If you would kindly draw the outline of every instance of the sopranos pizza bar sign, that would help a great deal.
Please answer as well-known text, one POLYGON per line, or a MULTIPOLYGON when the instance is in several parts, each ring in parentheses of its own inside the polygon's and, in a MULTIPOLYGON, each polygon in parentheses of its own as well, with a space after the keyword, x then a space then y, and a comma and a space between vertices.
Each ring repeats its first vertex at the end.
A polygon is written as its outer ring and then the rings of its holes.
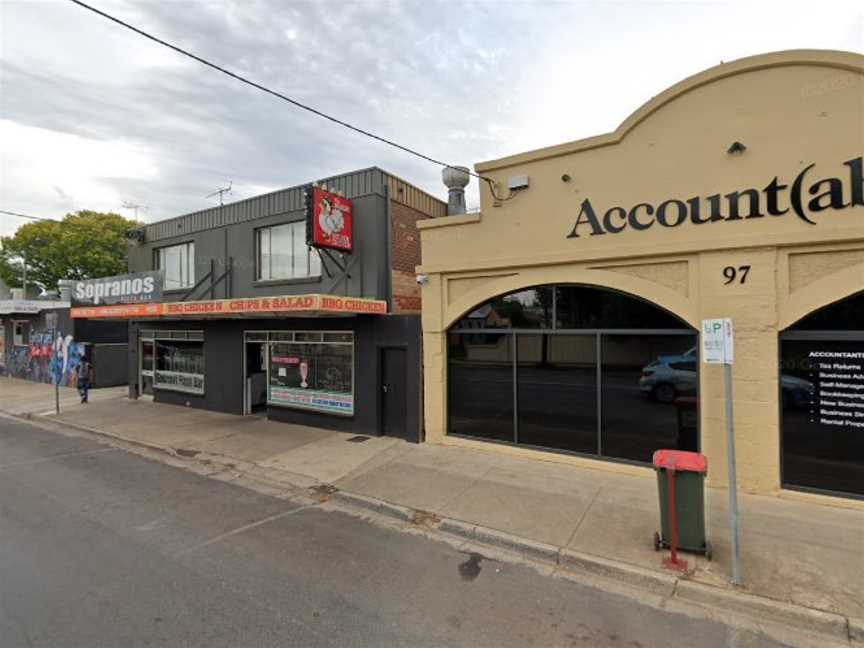
POLYGON ((724 221, 737 221, 770 217, 781 217, 791 213, 804 222, 814 226, 820 212, 830 209, 839 210, 854 206, 864 206, 864 158, 860 157, 842 163, 848 168, 848 186, 844 187, 843 177, 828 177, 805 183, 808 173, 816 165, 811 163, 799 172, 790 185, 775 176, 763 189, 747 188, 724 194, 717 193, 706 197, 698 196, 687 199, 670 198, 656 205, 644 202, 629 207, 613 206, 603 211, 597 211, 589 198, 582 201, 578 216, 567 238, 577 238, 586 233, 591 236, 620 233, 626 230, 643 231, 655 226, 674 228, 687 223, 699 225, 724 221))
POLYGON ((86 280, 76 281, 72 286, 72 306, 85 305, 149 303, 160 300, 162 296, 164 274, 161 270, 144 272, 86 280))

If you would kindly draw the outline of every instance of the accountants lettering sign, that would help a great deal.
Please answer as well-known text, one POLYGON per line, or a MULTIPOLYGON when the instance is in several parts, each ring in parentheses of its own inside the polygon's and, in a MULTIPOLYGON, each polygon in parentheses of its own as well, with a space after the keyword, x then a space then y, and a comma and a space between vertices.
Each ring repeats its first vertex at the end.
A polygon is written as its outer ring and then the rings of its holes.
POLYGON ((114 318, 119 319, 142 318, 211 317, 251 316, 284 313, 333 314, 387 314, 387 305, 385 301, 361 298, 341 297, 317 294, 304 295, 180 302, 172 302, 152 304, 134 304, 71 308, 71 318, 114 318))
POLYGON ((162 297, 163 281, 164 274, 161 270, 77 281, 72 286, 72 297, 71 301, 73 306, 109 304, 123 304, 150 303, 158 301, 162 297))
POLYGON ((855 206, 864 206, 864 158, 859 157, 842 163, 848 168, 848 185, 844 187, 844 178, 830 177, 807 182, 807 175, 815 165, 811 163, 799 172, 790 185, 776 176, 761 189, 747 188, 724 194, 717 193, 705 197, 697 196, 687 199, 671 198, 656 205, 644 202, 629 207, 613 206, 598 212, 588 197, 581 203, 580 211, 567 238, 577 238, 585 234, 592 236, 620 233, 627 229, 643 231, 656 226, 671 228, 685 224, 700 225, 725 221, 780 217, 791 215, 811 225, 816 225, 821 212, 828 210, 839 210, 855 206))

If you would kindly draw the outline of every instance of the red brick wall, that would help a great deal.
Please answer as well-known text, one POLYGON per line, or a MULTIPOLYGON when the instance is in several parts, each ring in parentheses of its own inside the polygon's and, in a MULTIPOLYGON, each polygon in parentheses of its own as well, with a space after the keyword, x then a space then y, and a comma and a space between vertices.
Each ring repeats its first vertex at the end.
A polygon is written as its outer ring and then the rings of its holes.
POLYGON ((392 231, 391 236, 392 251, 391 258, 391 278, 393 297, 393 313, 419 312, 421 307, 420 287, 416 282, 416 268, 421 262, 420 237, 416 225, 417 220, 428 218, 426 214, 391 200, 392 231))

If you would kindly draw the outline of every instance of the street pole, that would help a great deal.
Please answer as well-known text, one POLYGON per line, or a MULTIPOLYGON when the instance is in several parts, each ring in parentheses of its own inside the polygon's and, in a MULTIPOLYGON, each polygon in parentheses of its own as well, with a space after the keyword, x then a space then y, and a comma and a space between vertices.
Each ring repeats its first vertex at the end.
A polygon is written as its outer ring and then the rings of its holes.
MULTIPOLYGON (((60 375, 59 373, 54 376, 55 394, 55 414, 59 416, 60 412, 60 404, 59 389, 60 375)), ((52 344, 54 348, 54 353, 56 354, 57 329, 55 324, 52 336, 53 340, 52 344)), ((55 371, 56 369, 56 358, 55 360, 55 371)))
POLYGON ((732 584, 741 585, 740 568, 739 564, 740 554, 738 531, 737 482, 736 473, 736 459, 734 435, 732 387, 732 366, 730 362, 724 362, 725 411, 727 444, 728 486, 729 502, 729 521, 731 537, 732 571, 732 584))
POLYGON ((26 252, 22 254, 23 263, 22 266, 23 276, 22 280, 23 290, 23 298, 27 300, 27 261, 26 252))

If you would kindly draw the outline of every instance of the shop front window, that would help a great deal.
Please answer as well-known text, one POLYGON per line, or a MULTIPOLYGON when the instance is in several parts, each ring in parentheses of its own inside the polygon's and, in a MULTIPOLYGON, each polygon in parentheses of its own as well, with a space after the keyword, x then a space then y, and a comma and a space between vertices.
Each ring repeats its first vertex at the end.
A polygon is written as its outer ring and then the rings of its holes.
POLYGON ((353 365, 354 346, 353 333, 299 332, 279 332, 281 340, 269 342, 268 404, 272 405, 351 416, 354 412, 353 365))
POLYGON ((780 334, 779 398, 781 405, 781 481, 785 488, 810 490, 847 496, 864 497, 864 293, 860 293, 813 313, 780 334))
POLYGON ((153 344, 155 353, 155 368, 153 372, 153 387, 157 389, 175 391, 203 395, 205 384, 203 335, 198 339, 190 339, 198 336, 184 331, 172 332, 158 332, 153 344), (182 335, 185 339, 177 339, 182 335))
POLYGON ((698 451, 698 362, 696 333, 676 317, 647 302, 618 292, 583 286, 542 286, 498 297, 475 308, 451 328, 448 337, 448 434, 643 463, 650 462, 654 451, 663 447, 698 451))

